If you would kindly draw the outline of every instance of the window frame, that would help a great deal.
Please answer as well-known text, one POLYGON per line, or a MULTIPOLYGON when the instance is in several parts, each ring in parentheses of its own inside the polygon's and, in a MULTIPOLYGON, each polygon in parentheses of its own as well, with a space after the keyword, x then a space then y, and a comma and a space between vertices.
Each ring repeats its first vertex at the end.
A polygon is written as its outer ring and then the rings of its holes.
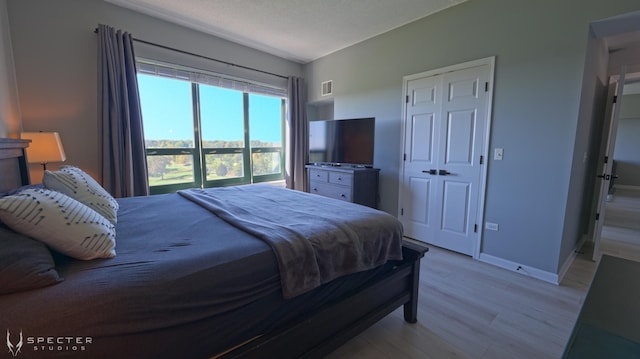
MULTIPOLYGON (((243 96, 244 148, 205 148, 202 137, 200 97, 200 85, 217 86, 211 84, 190 80, 191 92, 194 139, 194 147, 182 148, 147 148, 145 139, 145 154, 147 159, 151 156, 174 155, 190 155, 192 159, 194 180, 190 182, 161 185, 149 186, 150 194, 172 193, 178 190, 192 188, 206 188, 238 185, 265 182, 282 181, 286 178, 285 158, 286 150, 286 96, 275 94, 256 92, 250 92, 246 86, 242 90, 231 88, 231 90, 241 91, 243 96), (250 139, 251 132, 249 107, 250 103, 249 97, 250 93, 266 96, 271 96, 280 99, 280 109, 281 147, 252 147, 250 139), (243 154, 243 177, 207 180, 206 154, 235 154, 243 154), (276 153, 279 152, 280 173, 259 175, 253 175, 253 154, 276 153)), ((171 78, 176 81, 186 79, 145 72, 141 73, 145 75, 171 78)), ((180 68, 175 71, 185 71, 180 68)), ((224 86, 217 87, 228 88, 224 86)))

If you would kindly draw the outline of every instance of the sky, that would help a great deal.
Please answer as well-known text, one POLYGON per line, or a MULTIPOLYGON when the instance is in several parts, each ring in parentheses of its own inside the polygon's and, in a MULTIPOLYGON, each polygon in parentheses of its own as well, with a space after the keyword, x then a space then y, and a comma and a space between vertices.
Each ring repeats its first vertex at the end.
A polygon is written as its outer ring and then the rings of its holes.
MULTIPOLYGON (((145 136, 145 140, 193 140, 193 117, 190 82, 143 74, 139 74, 138 78, 145 136)), ((213 140, 239 141, 243 139, 243 92, 205 85, 200 85, 202 137, 204 141, 213 140)), ((249 99, 249 114, 252 139, 268 142, 281 142, 281 99, 276 97, 250 94, 249 99)))

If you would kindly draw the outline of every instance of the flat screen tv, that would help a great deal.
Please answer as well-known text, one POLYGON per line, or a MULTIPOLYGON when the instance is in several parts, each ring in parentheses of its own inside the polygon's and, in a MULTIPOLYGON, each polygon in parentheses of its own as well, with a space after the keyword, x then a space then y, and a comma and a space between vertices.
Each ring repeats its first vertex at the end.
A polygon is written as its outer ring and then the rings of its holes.
POLYGON ((309 162, 313 164, 338 165, 365 166, 373 166, 374 152, 375 118, 361 118, 357 119, 347 119, 335 120, 309 121, 309 162))

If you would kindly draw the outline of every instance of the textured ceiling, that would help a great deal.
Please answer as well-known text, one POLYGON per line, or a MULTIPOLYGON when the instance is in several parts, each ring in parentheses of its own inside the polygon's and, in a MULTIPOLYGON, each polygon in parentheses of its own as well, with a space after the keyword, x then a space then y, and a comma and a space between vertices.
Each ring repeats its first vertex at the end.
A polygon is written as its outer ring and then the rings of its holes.
POLYGON ((426 16, 468 0, 270 0, 105 0, 105 1, 229 40, 291 60, 302 63, 306 63, 426 16))

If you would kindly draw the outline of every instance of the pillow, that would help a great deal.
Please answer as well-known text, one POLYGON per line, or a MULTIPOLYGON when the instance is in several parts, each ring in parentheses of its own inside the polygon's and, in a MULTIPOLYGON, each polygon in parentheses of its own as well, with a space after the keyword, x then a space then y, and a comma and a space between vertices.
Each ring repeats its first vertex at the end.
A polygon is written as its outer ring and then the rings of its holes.
POLYGON ((31 189, 31 188, 35 189, 39 189, 44 188, 44 184, 31 184, 27 185, 24 185, 15 189, 8 190, 7 192, 0 192, 0 197, 17 194, 18 193, 26 189, 31 189))
POLYGON ((117 211, 119 206, 116 200, 105 190, 89 175, 77 167, 69 166, 63 166, 61 170, 57 171, 44 171, 43 183, 46 188, 60 192, 88 206, 110 221, 111 223, 116 224, 117 220, 117 211))
POLYGON ((43 242, 54 249, 73 258, 86 260, 98 258, 110 258, 115 256, 115 226, 91 208, 61 193, 46 189, 27 189, 15 195, 0 198, 0 220, 15 231, 43 242))
POLYGON ((39 288, 59 283, 63 280, 59 275, 55 268, 55 264, 49 249, 42 243, 24 236, 2 226, 0 226, 0 294, 6 294, 39 288))

